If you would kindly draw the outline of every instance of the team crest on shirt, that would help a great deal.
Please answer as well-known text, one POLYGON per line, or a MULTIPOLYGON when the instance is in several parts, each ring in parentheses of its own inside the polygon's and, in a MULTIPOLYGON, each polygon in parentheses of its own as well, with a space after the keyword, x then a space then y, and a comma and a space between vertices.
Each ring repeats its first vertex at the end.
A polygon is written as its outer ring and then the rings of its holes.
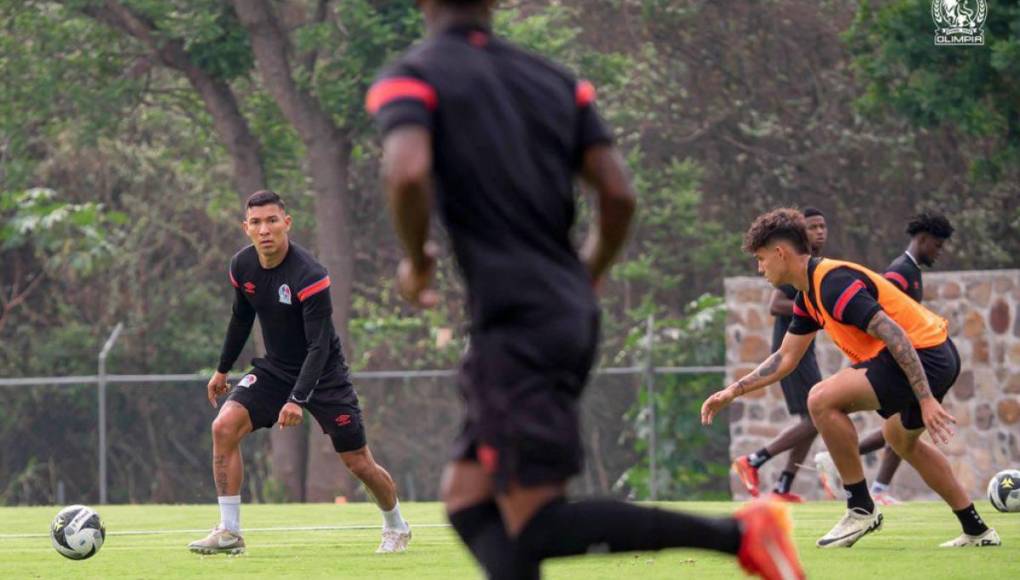
POLYGON ((250 388, 250 386, 257 382, 257 376, 253 374, 247 374, 239 381, 238 386, 241 387, 250 388))
POLYGON ((291 290, 287 284, 284 284, 279 287, 278 294, 279 298, 279 302, 284 304, 291 305, 292 303, 292 294, 291 290))

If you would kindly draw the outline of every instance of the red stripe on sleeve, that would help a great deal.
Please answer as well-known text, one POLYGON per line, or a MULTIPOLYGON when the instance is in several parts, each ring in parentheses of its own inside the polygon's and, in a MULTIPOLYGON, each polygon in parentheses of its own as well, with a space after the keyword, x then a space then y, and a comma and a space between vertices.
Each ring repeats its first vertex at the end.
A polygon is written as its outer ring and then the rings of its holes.
POLYGON ((369 91, 366 97, 366 108, 369 113, 374 115, 383 107, 393 101, 401 99, 408 99, 420 101, 430 110, 435 110, 438 101, 437 95, 433 87, 418 79, 407 77, 396 77, 378 81, 369 91))
POLYGON ((234 277, 231 271, 228 269, 228 273, 230 281, 233 287, 238 288, 239 288, 239 284, 238 283, 234 277))
POLYGON ((861 280, 857 280, 844 290, 837 301, 833 314, 834 318, 837 320, 842 321, 843 313, 847 305, 854 296, 861 290, 865 288, 864 284, 861 280))
POLYGON ((802 309, 794 302, 793 309, 793 313, 798 316, 806 318, 811 318, 807 312, 802 309))
POLYGON ((908 283, 904 276, 896 272, 885 272, 884 277, 896 283, 905 291, 908 289, 908 283))
POLYGON ((322 279, 306 287, 298 292, 298 297, 299 301, 303 301, 329 287, 330 285, 330 278, 327 276, 322 279))
POLYGON ((596 97, 596 90, 593 84, 588 81, 580 81, 577 85, 575 94, 576 102, 578 107, 584 107, 595 101, 596 97))

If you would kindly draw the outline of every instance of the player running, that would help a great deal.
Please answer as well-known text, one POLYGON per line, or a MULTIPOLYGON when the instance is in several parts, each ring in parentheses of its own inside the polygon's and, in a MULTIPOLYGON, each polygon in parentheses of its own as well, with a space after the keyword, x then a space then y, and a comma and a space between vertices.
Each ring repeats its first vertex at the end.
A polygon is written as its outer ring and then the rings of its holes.
POLYGON ((452 525, 490 578, 537 579, 544 559, 583 554, 596 547, 613 552, 697 546, 735 555, 746 569, 768 578, 803 578, 789 534, 790 523, 784 507, 777 502, 751 503, 731 518, 706 518, 612 501, 567 502, 566 481, 580 471, 582 456, 578 404, 593 363, 598 339, 599 311, 593 287, 603 279, 625 240, 636 200, 621 159, 612 146, 610 133, 595 110, 595 89, 557 66, 491 34, 493 0, 419 0, 429 35, 384 72, 368 94, 367 106, 383 132, 383 177, 395 227, 406 254, 397 269, 400 294, 417 306, 433 306, 440 299, 431 287, 436 251, 427 240, 433 203, 444 221, 467 288, 472 337, 460 378, 467 409, 466 422, 444 477, 443 498, 452 525), (579 173, 597 194, 598 216, 579 257, 569 234, 576 214, 574 178, 579 173))
POLYGON ((384 520, 382 540, 376 553, 404 552, 411 537, 411 529, 400 513, 395 483, 385 469, 376 463, 367 445, 357 395, 351 383, 339 340, 331 318, 330 281, 326 271, 307 250, 288 240, 292 220, 281 198, 272 191, 259 191, 249 196, 243 229, 253 243, 236 253, 229 266, 229 279, 234 288, 234 306, 217 370, 207 385, 209 403, 216 409, 217 397, 230 393, 212 424, 214 477, 222 521, 206 538, 188 544, 191 551, 204 554, 244 552, 245 543, 240 531, 240 491, 244 474, 240 442, 252 431, 278 423, 281 428, 297 426, 303 422, 303 408, 308 410, 327 434, 345 466, 368 488, 382 511, 384 520), (252 360, 253 369, 230 390, 226 377, 241 352, 258 315, 267 352, 265 357, 252 360))
MULTIPOLYGON (((800 466, 804 461, 818 433, 808 413, 807 400, 810 389, 822 379, 815 353, 815 346, 813 341, 793 372, 780 381, 789 414, 800 418, 798 422, 785 430, 763 448, 749 455, 738 457, 733 463, 733 468, 750 495, 757 498, 759 494, 759 468, 776 455, 789 450, 787 464, 773 488, 773 496, 792 503, 802 503, 804 499, 791 491, 793 481, 800 466)), ((770 313, 775 317, 771 352, 778 352, 792 319, 794 300, 798 290, 791 285, 782 285, 774 290, 769 305, 770 313)), ((817 208, 810 207, 803 209, 812 256, 820 256, 827 238, 827 225, 825 216, 817 208)))
MULTIPOLYGON (((922 212, 909 222, 906 232, 911 238, 908 248, 887 267, 884 276, 919 304, 923 299, 922 265, 931 267, 938 258, 946 241, 952 236, 954 229, 946 217, 938 213, 922 212)), ((901 502, 891 495, 888 490, 893 476, 901 463, 901 459, 891 447, 887 447, 882 430, 877 430, 862 439, 859 445, 859 452, 864 455, 886 447, 876 478, 871 487, 871 494, 878 505, 894 505, 901 502)), ((821 482, 828 496, 834 499, 841 483, 838 472, 829 452, 822 452, 815 455, 815 462, 821 482)))
POLYGON ((738 396, 762 388, 786 376, 800 360, 816 333, 823 328, 853 364, 814 386, 808 400, 809 411, 837 465, 847 493, 848 512, 831 530, 816 542, 819 547, 850 547, 865 535, 881 528, 883 517, 870 496, 859 457, 856 431, 848 413, 873 409, 886 419, 883 429, 887 441, 951 507, 961 523, 964 534, 941 545, 945 547, 1001 545, 997 532, 985 524, 955 476, 945 456, 934 446, 919 438, 926 429, 936 442, 947 442, 952 435, 954 419, 939 403, 959 375, 960 360, 943 320, 894 287, 887 279, 855 263, 811 257, 803 215, 792 209, 780 209, 758 216, 746 234, 744 247, 758 259, 759 270, 773 286, 792 283, 798 290, 794 319, 780 350, 769 357, 756 370, 708 398, 702 406, 702 422, 709 425, 716 414, 738 396))

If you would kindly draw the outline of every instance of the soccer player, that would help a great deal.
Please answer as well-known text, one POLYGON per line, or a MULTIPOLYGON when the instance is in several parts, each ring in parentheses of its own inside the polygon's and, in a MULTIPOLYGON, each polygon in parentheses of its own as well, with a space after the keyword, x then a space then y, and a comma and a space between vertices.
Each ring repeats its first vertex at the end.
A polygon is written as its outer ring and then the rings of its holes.
MULTIPOLYGON (((918 303, 922 303, 923 289, 921 265, 931 267, 939 257, 946 241, 952 236, 954 229, 948 219, 942 214, 931 212, 921 212, 909 222, 906 232, 911 238, 908 248, 887 267, 884 276, 918 303)), ((893 477, 902 460, 891 447, 887 447, 881 429, 861 439, 858 451, 863 455, 886 447, 880 467, 871 488, 874 501, 880 505, 893 505, 901 503, 887 491, 893 477)), ((823 487, 830 498, 836 498, 835 491, 841 484, 838 472, 829 452, 821 452, 814 458, 823 487)))
POLYGON ((709 425, 716 414, 738 396, 765 387, 785 376, 794 369, 817 332, 823 328, 853 364, 814 386, 808 398, 809 411, 840 472, 847 494, 848 512, 831 530, 816 542, 819 547, 850 547, 865 535, 881 528, 883 517, 870 496, 858 453, 857 434, 848 413, 873 409, 886 419, 883 429, 886 440, 950 506, 961 523, 964 534, 941 545, 945 547, 1001 545, 997 532, 985 524, 955 476, 945 456, 933 445, 920 438, 926 429, 936 442, 947 442, 952 435, 954 419, 940 404, 960 372, 960 359, 947 331, 947 322, 894 287, 887 279, 855 263, 811 257, 803 215, 792 209, 779 209, 757 217, 746 234, 744 247, 757 258, 759 270, 772 285, 792 284, 800 291, 794 307, 794 319, 780 350, 767 358, 756 370, 708 398, 702 406, 702 421, 709 425))
POLYGON ((252 431, 278 423, 281 428, 300 426, 303 420, 303 408, 308 410, 331 440, 343 463, 369 489, 383 513, 382 541, 376 553, 404 552, 411 537, 411 529, 400 513, 395 483, 385 469, 376 463, 367 444, 357 395, 351 383, 341 346, 331 318, 330 279, 326 271, 308 251, 288 239, 292 221, 281 198, 272 191, 259 191, 248 197, 243 228, 252 243, 234 255, 229 267, 229 279, 234 288, 233 309, 218 367, 207 386, 208 402, 216 409, 218 397, 230 392, 212 425, 214 478, 222 521, 206 538, 188 544, 193 553, 242 553, 246 545, 240 531, 240 491, 244 474, 240 442, 252 431), (242 350, 257 315, 267 350, 266 357, 252 360, 253 369, 230 390, 226 377, 242 350))
POLYGON ((495 0, 419 0, 429 35, 385 71, 369 91, 366 104, 383 132, 383 179, 396 231, 406 253, 396 272, 401 296, 417 306, 434 306, 440 298, 431 286, 436 260, 435 248, 428 240, 431 209, 435 203, 447 229, 467 288, 471 344, 459 379, 468 409, 465 424, 444 477, 443 498, 450 522, 490 578, 537 579, 544 559, 582 554, 596 548, 614 552, 693 546, 735 555, 746 569, 769 578, 800 578, 803 574, 790 538, 788 516, 780 502, 755 502, 728 518, 706 518, 612 501, 567 502, 566 481, 580 471, 582 455, 578 402, 595 359, 600 315, 594 291, 623 245, 635 205, 634 193, 610 134, 595 110, 595 90, 556 65, 494 36, 490 28, 495 0), (579 257, 569 234, 576 214, 574 179, 579 173, 597 194, 598 215, 579 257))
MULTIPOLYGON (((759 496, 759 468, 776 455, 789 450, 788 461, 773 489, 773 496, 794 503, 804 502, 802 498, 791 491, 793 481, 818 433, 811 420, 807 405, 808 394, 811 388, 822 379, 815 354, 815 347, 813 341, 797 366, 791 374, 781 380, 782 390, 789 414, 799 416, 800 420, 794 425, 785 430, 766 446, 754 453, 736 458, 732 467, 752 497, 759 496)), ((769 306, 770 312, 775 318, 773 331, 772 352, 778 351, 792 319, 794 300, 798 290, 790 285, 782 285, 774 290, 769 306)), ((825 217, 819 209, 808 207, 803 210, 812 256, 820 256, 827 238, 827 226, 825 217)))

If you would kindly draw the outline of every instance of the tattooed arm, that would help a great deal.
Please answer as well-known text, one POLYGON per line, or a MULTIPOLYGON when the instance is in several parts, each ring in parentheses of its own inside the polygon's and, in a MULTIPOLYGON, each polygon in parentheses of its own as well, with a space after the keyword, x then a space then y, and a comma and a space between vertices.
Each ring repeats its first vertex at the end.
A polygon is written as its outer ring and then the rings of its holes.
POLYGON ((868 324, 867 333, 885 342, 890 353, 904 372, 920 405, 924 424, 935 442, 948 443, 953 434, 952 424, 956 423, 955 418, 942 407, 932 394, 922 363, 906 332, 883 311, 879 310, 868 324))
POLYGON ((868 334, 882 340, 886 345, 890 353, 902 369, 907 378, 916 397, 920 401, 932 396, 928 381, 919 357, 906 332, 881 309, 872 317, 867 329, 868 334))
POLYGON ((703 424, 711 424, 714 416, 737 397, 765 387, 778 381, 785 377, 795 369, 809 347, 816 333, 802 334, 795 334, 788 332, 785 336, 780 349, 771 355, 754 370, 726 388, 715 393, 706 400, 701 411, 703 424))

